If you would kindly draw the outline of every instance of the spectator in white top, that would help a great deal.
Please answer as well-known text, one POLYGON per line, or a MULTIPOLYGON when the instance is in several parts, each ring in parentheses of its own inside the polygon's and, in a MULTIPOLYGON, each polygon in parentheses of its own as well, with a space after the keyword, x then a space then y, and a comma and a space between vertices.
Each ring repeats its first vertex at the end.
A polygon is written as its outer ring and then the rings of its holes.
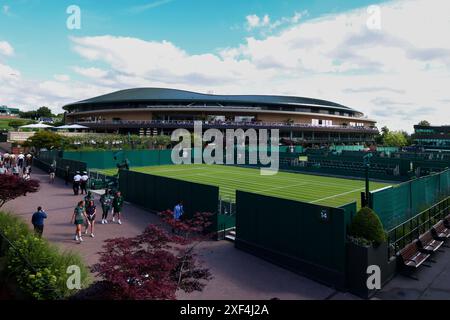
POLYGON ((80 190, 81 176, 79 171, 77 171, 76 174, 73 179, 73 187, 74 195, 78 195, 80 190))
POLYGON ((18 161, 18 165, 21 169, 22 168, 24 167, 24 163, 25 155, 22 153, 21 153, 17 156, 18 161))
POLYGON ((87 186, 89 178, 89 177, 86 171, 84 171, 82 176, 81 177, 80 188, 81 186, 81 194, 87 194, 87 186))

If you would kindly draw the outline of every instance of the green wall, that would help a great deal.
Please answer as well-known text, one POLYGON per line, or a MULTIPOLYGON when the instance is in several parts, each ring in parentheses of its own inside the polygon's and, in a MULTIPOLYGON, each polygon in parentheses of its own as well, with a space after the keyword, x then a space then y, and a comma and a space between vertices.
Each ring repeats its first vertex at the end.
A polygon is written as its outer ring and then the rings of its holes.
POLYGON ((172 164, 171 157, 171 150, 126 150, 122 151, 99 151, 87 152, 65 151, 63 154, 63 158, 72 160, 81 161, 87 163, 89 169, 100 169, 115 168, 118 163, 126 159, 130 160, 130 166, 136 167, 137 166, 152 166, 172 164), (117 160, 113 160, 115 155, 117 155, 117 160))
POLYGON ((315 279, 337 287, 345 287, 346 249, 346 230, 351 214, 349 210, 327 207, 237 191, 237 199, 236 228, 237 232, 236 247, 245 250, 282 266, 311 277, 315 279), (323 215, 327 215, 327 219, 323 219, 323 215))

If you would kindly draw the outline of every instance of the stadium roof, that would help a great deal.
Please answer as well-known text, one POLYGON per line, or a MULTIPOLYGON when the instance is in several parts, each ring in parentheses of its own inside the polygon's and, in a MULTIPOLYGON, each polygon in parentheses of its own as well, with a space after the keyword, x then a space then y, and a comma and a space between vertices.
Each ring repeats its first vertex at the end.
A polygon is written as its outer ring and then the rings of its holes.
POLYGON ((66 105, 63 109, 69 109, 75 106, 97 104, 101 104, 127 102, 143 102, 147 101, 164 102, 200 102, 223 103, 262 104, 300 106, 311 105, 327 107, 352 111, 356 110, 336 103, 324 100, 301 97, 287 96, 255 95, 224 95, 204 94, 174 89, 160 88, 134 88, 115 92, 85 100, 66 105))

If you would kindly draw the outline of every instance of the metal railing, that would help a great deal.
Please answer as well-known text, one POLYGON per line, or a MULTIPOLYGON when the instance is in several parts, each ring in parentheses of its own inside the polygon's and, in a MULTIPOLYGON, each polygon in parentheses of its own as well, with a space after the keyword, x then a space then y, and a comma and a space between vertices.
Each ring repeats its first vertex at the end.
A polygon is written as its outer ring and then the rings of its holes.
POLYGON ((442 200, 431 207, 425 210, 413 217, 388 231, 389 257, 394 255, 413 241, 419 238, 423 234, 427 232, 438 222, 446 217, 450 214, 450 197, 445 198, 447 199, 442 200))
POLYGON ((87 125, 91 124, 110 125, 140 125, 144 126, 159 125, 164 125, 168 126, 173 125, 178 125, 193 126, 196 122, 200 122, 204 125, 219 126, 241 126, 264 127, 281 127, 304 128, 326 128, 333 129, 354 130, 374 132, 378 132, 378 128, 376 127, 347 126, 339 125, 331 125, 327 126, 323 125, 315 125, 304 123, 269 122, 262 122, 254 121, 250 122, 244 121, 240 122, 234 121, 205 121, 200 120, 196 121, 192 120, 98 120, 96 121, 75 121, 74 123, 87 125))

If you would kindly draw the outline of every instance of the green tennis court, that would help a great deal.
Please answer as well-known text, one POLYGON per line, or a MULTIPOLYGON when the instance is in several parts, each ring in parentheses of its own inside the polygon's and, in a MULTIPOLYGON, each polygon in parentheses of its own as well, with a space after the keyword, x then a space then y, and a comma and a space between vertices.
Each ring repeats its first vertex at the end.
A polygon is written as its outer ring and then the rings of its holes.
MULTIPOLYGON (((131 168, 134 171, 167 177, 181 180, 218 186, 222 200, 235 201, 235 191, 240 190, 265 195, 336 207, 355 201, 360 201, 360 194, 365 188, 364 181, 304 174, 281 172, 272 176, 266 176, 260 175, 260 171, 256 169, 229 166, 213 165, 169 165, 167 166, 137 167, 131 168)), ((371 190, 378 189, 389 185, 382 183, 370 183, 371 190)), ((106 169, 99 172, 109 175, 117 174, 117 169, 106 169)))

